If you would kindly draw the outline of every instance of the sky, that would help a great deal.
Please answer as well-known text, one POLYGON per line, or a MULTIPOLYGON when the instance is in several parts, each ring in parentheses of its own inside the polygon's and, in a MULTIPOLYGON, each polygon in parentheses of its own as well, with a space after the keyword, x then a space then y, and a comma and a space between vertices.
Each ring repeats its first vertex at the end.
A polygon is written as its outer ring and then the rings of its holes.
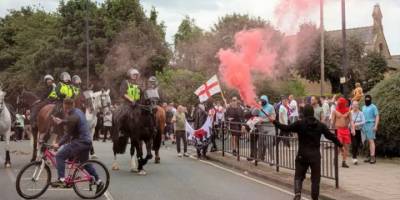
MULTIPOLYGON (((203 29, 208 30, 217 22, 218 18, 227 14, 235 13, 248 14, 255 17, 260 17, 271 22, 276 25, 276 21, 273 14, 274 8, 280 0, 185 0, 141 0, 143 6, 148 14, 153 5, 159 13, 160 20, 164 21, 167 27, 166 39, 171 43, 181 21, 187 15, 195 19, 197 25, 203 29)), ((383 14, 383 22, 384 30, 387 42, 392 55, 396 55, 400 54, 400 0, 346 0, 346 21, 348 28, 366 26, 370 26, 373 22, 371 14, 374 5, 379 3, 383 14)), ((33 5, 43 8, 48 11, 56 11, 58 4, 58 0, 0 0, 0 16, 6 15, 9 9, 17 9, 22 6, 33 5)), ((340 0, 325 0, 325 28, 329 30, 341 29, 341 15, 340 0)), ((317 9, 316 12, 299 20, 302 22, 313 22, 319 25, 319 12, 317 9)), ((295 25, 294 27, 282 27, 287 34, 292 34, 297 30, 295 25)), ((95 0, 99 3, 103 0, 95 0)))

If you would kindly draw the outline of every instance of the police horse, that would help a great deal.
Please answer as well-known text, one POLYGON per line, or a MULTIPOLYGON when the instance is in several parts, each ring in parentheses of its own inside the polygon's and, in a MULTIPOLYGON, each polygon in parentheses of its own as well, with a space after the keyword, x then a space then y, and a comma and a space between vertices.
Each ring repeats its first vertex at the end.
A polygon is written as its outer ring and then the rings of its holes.
MULTIPOLYGON (((88 90, 83 92, 83 96, 85 100, 85 104, 82 104, 81 108, 83 112, 85 112, 86 119, 87 119, 92 140, 95 132, 95 128, 97 124, 97 114, 98 112, 102 112, 104 113, 105 108, 110 108, 111 104, 111 99, 109 94, 109 90, 105 91, 101 91, 93 92, 92 90, 88 90)), ((91 152, 92 158, 96 158, 97 157, 95 154, 93 147, 92 146, 91 152)))
POLYGON ((5 102, 5 98, 6 92, 2 91, 1 85, 0 87, 0 135, 4 137, 6 142, 5 151, 6 155, 5 160, 5 167, 7 168, 11 167, 10 151, 9 147, 10 147, 11 124, 11 116, 9 111, 7 107, 5 102))
POLYGON ((124 154, 129 140, 131 144, 130 148, 131 162, 131 171, 136 172, 140 175, 146 175, 146 171, 143 168, 152 157, 151 152, 148 151, 146 157, 143 156, 143 143, 145 143, 147 148, 151 150, 151 146, 154 133, 154 123, 152 107, 146 104, 145 103, 145 99, 142 94, 140 98, 135 105, 123 104, 114 111, 113 116, 113 125, 111 133, 113 144, 114 161, 112 165, 112 170, 119 170, 119 165, 117 161, 117 154, 124 154), (136 157, 134 156, 136 150, 136 157))

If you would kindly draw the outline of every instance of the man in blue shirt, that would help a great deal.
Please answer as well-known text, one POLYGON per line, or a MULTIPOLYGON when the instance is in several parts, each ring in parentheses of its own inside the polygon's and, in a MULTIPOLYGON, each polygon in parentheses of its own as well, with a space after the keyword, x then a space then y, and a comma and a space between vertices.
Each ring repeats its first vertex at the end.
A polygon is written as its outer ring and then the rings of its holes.
POLYGON ((374 164, 376 163, 375 152, 375 143, 374 141, 376 137, 376 132, 378 128, 379 120, 379 112, 377 108, 373 103, 372 105, 372 99, 371 95, 366 95, 365 98, 365 104, 362 109, 365 119, 365 123, 363 127, 363 131, 369 143, 370 152, 370 156, 364 161, 369 163, 374 164))
MULTIPOLYGON (((261 126, 259 126, 259 132, 263 134, 273 135, 275 131, 274 132, 275 129, 272 123, 269 119, 269 117, 270 117, 275 120, 276 114, 274 107, 270 104, 268 97, 269 96, 263 95, 260 98, 261 105, 262 109, 263 112, 259 112, 259 117, 263 118, 261 126), (265 115, 266 112, 268 116, 265 115)), ((261 137, 259 138, 255 138, 256 142, 258 139, 258 150, 258 154, 257 158, 262 160, 267 159, 266 153, 267 147, 266 149, 267 145, 269 147, 268 152, 270 156, 271 163, 272 163, 273 155, 273 147, 272 140, 269 138, 265 137, 261 137)))
MULTIPOLYGON (((66 133, 61 139, 59 143, 53 146, 57 148, 62 146, 59 150, 56 155, 56 161, 58 176, 58 180, 50 184, 54 187, 66 187, 65 182, 65 160, 72 158, 77 158, 80 163, 87 161, 89 157, 89 152, 92 145, 92 141, 90 135, 89 127, 84 113, 80 110, 74 107, 74 101, 70 99, 65 99, 63 102, 63 110, 66 117, 63 119, 53 117, 53 121, 57 124, 62 124, 66 126, 66 133)), ((94 168, 90 165, 86 165, 85 170, 94 177, 97 185, 97 191, 101 191, 104 186, 104 184, 99 178, 94 168)))

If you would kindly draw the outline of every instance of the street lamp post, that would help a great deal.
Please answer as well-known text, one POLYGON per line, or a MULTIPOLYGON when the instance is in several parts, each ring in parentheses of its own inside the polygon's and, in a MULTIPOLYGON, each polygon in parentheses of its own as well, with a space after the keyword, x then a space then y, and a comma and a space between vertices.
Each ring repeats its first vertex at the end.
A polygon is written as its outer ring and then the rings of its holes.
POLYGON ((90 74, 89 65, 89 29, 88 14, 89 0, 87 0, 86 3, 85 20, 85 28, 86 34, 85 32, 86 42, 86 86, 88 90, 89 88, 89 72, 90 74))
POLYGON ((347 90, 347 81, 348 59, 347 50, 346 31, 346 23, 345 4, 345 0, 341 0, 342 21, 342 42, 343 48, 342 63, 343 75, 340 82, 341 82, 342 86, 342 94, 345 96, 347 96, 348 91, 347 90))
POLYGON ((321 76, 320 85, 321 89, 320 94, 322 97, 324 93, 324 88, 325 72, 324 67, 325 69, 324 60, 325 60, 324 56, 324 47, 325 49, 324 40, 324 32, 325 34, 324 27, 324 0, 320 0, 320 22, 321 40, 321 51, 320 53, 321 57, 321 61, 320 65, 321 69, 321 76))

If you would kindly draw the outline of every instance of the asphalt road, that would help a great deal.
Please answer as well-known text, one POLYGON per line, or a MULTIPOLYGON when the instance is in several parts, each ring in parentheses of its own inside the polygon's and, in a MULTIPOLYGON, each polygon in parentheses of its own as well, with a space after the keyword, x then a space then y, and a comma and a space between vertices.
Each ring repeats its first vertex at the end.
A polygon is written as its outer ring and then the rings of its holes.
MULTIPOLYGON (((131 172, 129 168, 130 158, 128 154, 119 156, 118 158, 121 169, 117 171, 110 170, 111 182, 108 192, 109 195, 101 197, 100 199, 115 200, 132 200, 136 199, 159 200, 229 200, 284 200, 293 199, 292 195, 284 190, 271 185, 261 180, 255 179, 238 172, 227 169, 214 163, 209 162, 186 157, 182 158, 177 158, 175 149, 171 144, 168 148, 163 147, 161 153, 161 164, 154 164, 152 160, 145 168, 147 172, 147 176, 141 176, 131 172)), ((15 178, 18 172, 30 160, 29 147, 29 143, 26 141, 13 143, 11 158, 13 164, 11 169, 5 169, 3 165, 4 161, 4 142, 0 142, 0 200, 14 200, 21 199, 16 192, 15 187, 15 178)), ((76 195, 73 190, 65 189, 50 189, 39 199, 49 199, 63 200, 80 199, 76 195)), ((104 143, 96 141, 95 145, 96 153, 101 161, 105 163, 110 169, 113 159, 111 148, 111 142, 104 143)))

